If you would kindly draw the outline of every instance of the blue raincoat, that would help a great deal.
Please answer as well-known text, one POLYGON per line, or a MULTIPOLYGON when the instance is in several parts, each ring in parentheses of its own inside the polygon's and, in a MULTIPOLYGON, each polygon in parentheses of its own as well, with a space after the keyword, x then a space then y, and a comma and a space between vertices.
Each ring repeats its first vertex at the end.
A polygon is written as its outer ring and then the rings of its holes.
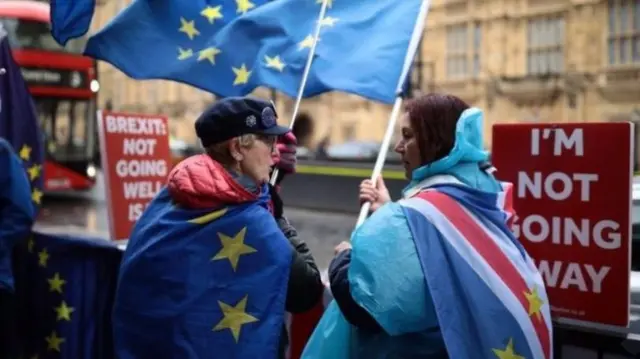
MULTIPOLYGON (((410 219, 400 203, 395 202, 386 204, 375 212, 365 223, 354 231, 351 238, 353 248, 348 269, 348 280, 352 298, 373 317, 382 330, 371 332, 351 326, 344 317, 335 301, 330 303, 306 346, 302 359, 336 359, 359 358, 375 359, 390 358, 442 358, 452 353, 446 344, 452 342, 452 328, 442 329, 442 316, 453 316, 434 305, 434 297, 423 270, 417 242, 413 236, 410 219)), ((495 195, 503 190, 501 184, 490 174, 480 168, 479 163, 488 160, 488 154, 482 150, 482 114, 480 110, 473 108, 464 112, 458 122, 454 147, 448 156, 414 171, 411 182, 404 192, 402 197, 409 198, 424 189, 439 186, 463 186, 477 192, 495 195)))

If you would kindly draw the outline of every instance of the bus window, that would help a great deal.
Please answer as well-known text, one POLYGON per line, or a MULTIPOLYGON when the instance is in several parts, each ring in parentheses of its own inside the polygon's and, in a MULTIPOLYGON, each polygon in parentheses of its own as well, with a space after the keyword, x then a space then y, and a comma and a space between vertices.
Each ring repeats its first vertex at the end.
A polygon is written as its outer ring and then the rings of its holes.
POLYGON ((61 100, 50 98, 36 98, 35 100, 39 118, 44 134, 47 149, 49 153, 54 159, 62 161, 67 160, 76 160, 90 158, 93 154, 93 133, 95 117, 95 111, 91 101, 71 100, 61 100))
POLYGON ((71 120, 72 112, 70 111, 72 108, 69 101, 60 101, 56 103, 55 110, 56 108, 53 124, 54 131, 53 134, 55 144, 57 148, 69 147, 70 143, 70 134, 71 120))
POLYGON ((43 22, 21 19, 4 17, 0 19, 0 23, 7 32, 7 36, 10 44, 13 49, 26 49, 73 53, 76 54, 82 54, 88 41, 86 36, 70 40, 65 47, 60 46, 55 40, 51 34, 50 24, 43 22))

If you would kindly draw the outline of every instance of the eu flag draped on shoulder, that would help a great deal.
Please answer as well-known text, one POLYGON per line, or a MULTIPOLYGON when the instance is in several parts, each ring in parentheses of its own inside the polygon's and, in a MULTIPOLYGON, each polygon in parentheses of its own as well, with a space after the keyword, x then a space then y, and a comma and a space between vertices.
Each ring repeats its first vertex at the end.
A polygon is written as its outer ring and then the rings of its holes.
MULTIPOLYGON (((296 97, 310 49, 314 42, 313 36, 322 4, 322 0, 234 1, 229 0, 206 5, 201 2, 174 0, 136 0, 107 26, 89 40, 84 54, 110 63, 131 77, 137 79, 171 79, 189 84, 224 97, 248 94, 260 85, 277 89, 292 97, 296 97)), ((313 61, 303 96, 308 97, 334 90, 352 93, 381 102, 392 103, 396 96, 396 89, 422 0, 367 0, 363 1, 329 0, 313 61)))
POLYGON ((379 330, 369 331, 350 325, 341 311, 349 308, 337 306, 338 294, 334 289, 335 300, 330 304, 309 341, 302 357, 306 359, 389 358, 454 358, 545 359, 553 356, 550 308, 542 278, 532 260, 510 230, 510 223, 514 214, 511 208, 512 184, 499 182, 480 165, 489 158, 482 148, 482 112, 472 107, 463 112, 456 125, 455 143, 451 152, 443 158, 413 170, 411 184, 404 192, 402 200, 383 205, 353 233, 348 278, 353 301, 374 319, 379 330))
MULTIPOLYGON (((207 153, 188 158, 173 169, 168 178, 168 184, 151 202, 134 227, 122 261, 113 315, 116 353, 119 359, 171 358, 197 359, 218 358, 275 358, 279 356, 292 255, 294 250, 270 211, 270 196, 267 184, 259 185, 247 175, 226 168, 207 153)), ((288 128, 276 125, 273 107, 269 102, 228 98, 217 102, 196 121, 196 131, 205 146, 222 145, 240 135, 248 133, 260 136, 277 136, 289 132, 288 128)), ((271 149, 258 137, 252 156, 260 171, 268 174, 271 149)))

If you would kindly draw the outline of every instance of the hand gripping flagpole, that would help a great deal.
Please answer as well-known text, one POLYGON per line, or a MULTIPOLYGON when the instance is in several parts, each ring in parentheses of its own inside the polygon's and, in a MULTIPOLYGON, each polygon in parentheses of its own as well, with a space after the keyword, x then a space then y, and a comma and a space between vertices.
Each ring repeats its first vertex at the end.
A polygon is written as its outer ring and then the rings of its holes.
MULTIPOLYGON (((325 16, 327 5, 329 0, 324 0, 322 4, 315 30, 314 36, 314 40, 310 49, 298 92, 291 119, 289 126, 290 129, 294 129, 293 128, 299 109, 310 70, 319 38, 320 32, 322 25, 322 20, 325 16)), ((272 173, 272 176, 270 182, 274 186, 280 170, 276 167, 272 173)))
MULTIPOLYGON (((371 181, 375 184, 382 171, 397 121, 403 101, 401 96, 403 88, 416 52, 420 42, 424 28, 430 4, 430 0, 423 0, 407 51, 401 74, 399 78, 398 85, 396 90, 397 96, 389 119, 387 128, 375 164, 371 177, 371 181)), ((371 207, 371 202, 367 202, 362 205, 356 225, 357 229, 366 219, 371 207)))

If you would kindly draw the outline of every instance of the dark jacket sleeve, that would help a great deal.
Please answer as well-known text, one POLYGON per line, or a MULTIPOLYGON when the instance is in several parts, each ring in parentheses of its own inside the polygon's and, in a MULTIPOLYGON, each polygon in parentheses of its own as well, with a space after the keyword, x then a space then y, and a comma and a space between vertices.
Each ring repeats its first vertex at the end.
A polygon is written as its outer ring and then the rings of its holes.
POLYGON ((35 210, 31 200, 30 184, 23 167, 20 159, 13 151, 10 146, 6 141, 0 140, 0 182, 0 256, 9 254, 13 247, 18 241, 26 239, 29 235, 35 219, 35 210))
POLYGON ((344 250, 337 255, 332 261, 329 268, 329 276, 332 294, 346 320, 351 324, 359 328, 372 332, 377 332, 381 330, 380 326, 374 318, 363 308, 356 303, 351 294, 350 285, 348 278, 348 272, 351 260, 351 250, 344 250))
POLYGON ((307 311, 311 309, 321 300, 324 289, 319 271, 313 257, 308 248, 307 244, 299 238, 297 232, 293 226, 283 217, 278 220, 278 224, 285 235, 293 247, 293 258, 289 278, 286 302, 286 311, 293 313, 299 313, 307 311))

